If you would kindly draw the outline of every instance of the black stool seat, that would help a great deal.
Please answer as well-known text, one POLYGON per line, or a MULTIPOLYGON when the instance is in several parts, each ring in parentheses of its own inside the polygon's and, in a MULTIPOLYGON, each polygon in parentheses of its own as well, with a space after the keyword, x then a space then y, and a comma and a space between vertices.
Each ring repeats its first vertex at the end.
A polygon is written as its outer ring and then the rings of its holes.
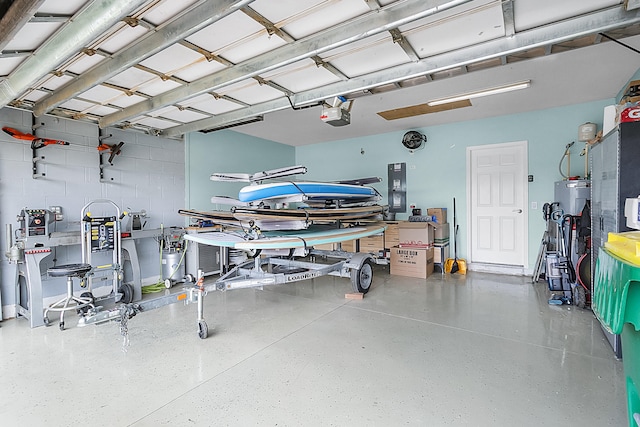
POLYGON ((66 311, 75 310, 80 314, 84 313, 89 308, 94 309, 95 307, 93 303, 94 299, 90 292, 84 293, 78 297, 73 294, 73 277, 80 278, 83 282, 87 274, 92 270, 92 265, 85 263, 80 263, 76 264, 70 264, 55 266, 48 269, 47 272, 51 277, 66 277, 67 289, 67 293, 65 297, 48 307, 44 312, 44 324, 48 327, 50 322, 47 314, 51 311, 60 313, 60 330, 64 330, 65 326, 64 321, 64 315, 66 311))
POLYGON ((50 267, 46 272, 52 277, 84 277, 92 268, 91 264, 81 263, 76 264, 69 264, 50 267))

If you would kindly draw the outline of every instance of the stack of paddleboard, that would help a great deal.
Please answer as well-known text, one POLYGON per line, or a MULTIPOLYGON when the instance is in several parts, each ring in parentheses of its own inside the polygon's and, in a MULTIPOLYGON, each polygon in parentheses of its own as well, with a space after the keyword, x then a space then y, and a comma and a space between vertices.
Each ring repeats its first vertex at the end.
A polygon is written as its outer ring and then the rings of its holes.
POLYGON ((221 225, 248 227, 257 227, 263 230, 303 230, 314 224, 324 224, 338 221, 349 222, 380 219, 386 207, 376 204, 382 198, 374 188, 363 185, 363 183, 380 182, 379 178, 353 181, 331 182, 292 181, 262 183, 263 180, 282 177, 306 172, 306 168, 302 166, 290 167, 251 174, 214 173, 211 177, 212 181, 247 182, 252 183, 241 189, 237 199, 224 196, 212 197, 212 203, 231 205, 230 211, 204 211, 179 210, 179 214, 221 225), (300 203, 305 204, 294 209, 273 208, 290 203, 300 203))

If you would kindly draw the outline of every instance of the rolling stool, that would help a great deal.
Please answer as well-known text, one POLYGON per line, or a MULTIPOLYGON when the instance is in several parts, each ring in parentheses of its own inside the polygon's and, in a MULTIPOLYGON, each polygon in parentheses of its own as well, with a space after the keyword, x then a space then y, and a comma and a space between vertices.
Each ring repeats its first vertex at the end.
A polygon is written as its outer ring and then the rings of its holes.
POLYGON ((93 296, 88 292, 83 294, 79 297, 73 296, 73 276, 84 279, 88 273, 92 270, 91 264, 68 264, 52 267, 47 270, 48 275, 52 277, 58 277, 67 276, 67 295, 62 299, 48 307, 44 313, 44 325, 49 326, 50 322, 47 315, 49 311, 60 312, 60 322, 59 324, 60 330, 64 330, 64 313, 69 310, 76 310, 80 311, 85 307, 95 308, 93 304, 93 296))

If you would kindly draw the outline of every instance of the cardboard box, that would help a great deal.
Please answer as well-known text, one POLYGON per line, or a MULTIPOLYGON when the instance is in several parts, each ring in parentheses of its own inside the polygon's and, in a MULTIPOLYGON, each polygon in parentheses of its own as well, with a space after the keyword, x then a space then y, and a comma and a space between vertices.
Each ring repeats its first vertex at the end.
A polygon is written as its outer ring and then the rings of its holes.
POLYGON ((435 222, 442 224, 447 223, 447 209, 445 208, 428 208, 427 211, 428 216, 431 216, 435 218, 435 222))
POLYGON ((383 234, 369 236, 359 239, 359 252, 372 253, 376 254, 384 250, 384 237, 383 234))
POLYGON ((443 245, 436 244, 434 247, 434 263, 437 264, 443 264, 446 260, 446 259, 450 258, 450 246, 448 243, 443 245))
POLYGON ((399 222, 386 222, 387 227, 384 233, 384 248, 390 248, 399 245, 399 222))
POLYGON ((420 278, 426 278, 433 273, 434 267, 434 248, 426 249, 406 248, 394 247, 391 251, 390 274, 404 276, 420 278))
POLYGON ((399 247, 426 248, 432 247, 434 242, 434 232, 435 224, 428 222, 404 222, 399 224, 399 247))
MULTIPOLYGON (((355 252, 356 242, 356 240, 350 240, 348 241, 344 241, 340 243, 340 247, 342 251, 351 252, 355 252)), ((335 247, 337 251, 338 244, 335 244, 335 247)))
POLYGON ((441 224, 436 224, 434 232, 434 244, 445 244, 449 242, 450 236, 450 223, 439 223, 441 224))

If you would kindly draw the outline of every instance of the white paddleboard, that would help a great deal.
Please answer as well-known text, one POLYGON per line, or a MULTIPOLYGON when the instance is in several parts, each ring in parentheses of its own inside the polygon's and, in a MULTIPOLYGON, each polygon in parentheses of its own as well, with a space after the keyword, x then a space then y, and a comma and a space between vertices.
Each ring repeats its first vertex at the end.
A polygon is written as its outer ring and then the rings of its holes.
POLYGON ((306 231, 286 232, 265 232, 257 239, 249 240, 238 234, 226 232, 209 232, 194 234, 186 234, 184 238, 201 244, 247 250, 270 249, 284 249, 299 248, 358 239, 385 232, 386 225, 382 223, 370 224, 372 225, 337 229, 311 229, 306 231))

